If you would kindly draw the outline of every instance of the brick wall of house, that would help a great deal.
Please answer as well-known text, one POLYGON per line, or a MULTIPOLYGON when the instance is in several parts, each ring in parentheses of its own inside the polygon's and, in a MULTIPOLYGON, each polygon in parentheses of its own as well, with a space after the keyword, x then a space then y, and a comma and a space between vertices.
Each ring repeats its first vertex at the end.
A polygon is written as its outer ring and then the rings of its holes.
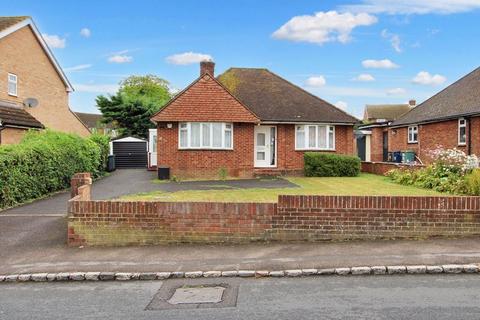
POLYGON ((412 197, 390 196, 279 196, 278 203, 218 203, 119 201, 89 201, 90 184, 77 187, 74 198, 69 201, 68 234, 68 244, 73 246, 82 245, 135 245, 177 243, 234 243, 258 241, 300 241, 422 238, 444 236, 468 236, 480 234, 480 197, 412 197))
MULTIPOLYGON (((446 148, 456 148, 467 153, 467 146, 462 146, 458 145, 458 119, 441 122, 419 125, 418 143, 408 143, 408 127, 389 129, 389 151, 395 151, 414 150, 424 163, 429 163, 431 159, 428 157, 429 150, 433 150, 440 145, 446 148)), ((480 117, 475 117, 471 119, 471 153, 480 155, 480 117)), ((469 140, 468 133, 468 125, 467 128, 467 145, 469 140)))
MULTIPOLYGON (((178 150, 178 124, 173 122, 173 128, 167 128, 166 123, 159 123, 157 135, 157 158, 158 166, 169 166, 171 170, 171 175, 182 178, 201 177, 219 177, 219 171, 223 168, 227 169, 229 176, 238 177, 252 177, 255 171, 254 166, 254 124, 242 123, 235 123, 233 132, 234 140, 233 150, 178 150)), ((302 174, 304 165, 303 155, 304 151, 295 151, 295 126, 291 124, 278 124, 277 129, 277 167, 264 170, 292 174, 302 174)), ((354 139, 352 126, 335 126, 336 153, 345 154, 354 154, 354 139)))
POLYGON ((384 131, 388 130, 382 127, 375 127, 371 129, 371 138, 370 142, 371 148, 371 158, 370 158, 372 162, 379 162, 383 161, 383 137, 384 131))
POLYGON ((228 175, 234 177, 252 177, 254 162, 253 156, 254 134, 254 124, 246 123, 234 123, 233 128, 233 150, 179 150, 178 145, 178 123, 173 123, 173 128, 167 128, 166 123, 159 123, 157 127, 157 158, 158 166, 169 166, 171 171, 171 176, 184 178, 199 177, 219 177, 219 171, 224 168, 228 171, 228 175))
POLYGON ((11 144, 16 144, 20 142, 24 136, 27 131, 26 129, 10 128, 8 127, 1 130, 0 131, 0 144, 4 145, 11 144))
POLYGON ((68 98, 68 93, 65 85, 34 35, 31 29, 27 26, 1 39, 0 40, 0 100, 4 100, 16 103, 21 106, 26 98, 35 98, 39 101, 39 105, 34 108, 25 108, 25 110, 47 127, 59 131, 76 133, 85 137, 91 133, 88 130, 69 109, 68 98), (7 90, 7 73, 17 74, 18 80, 18 97, 8 95, 7 90))

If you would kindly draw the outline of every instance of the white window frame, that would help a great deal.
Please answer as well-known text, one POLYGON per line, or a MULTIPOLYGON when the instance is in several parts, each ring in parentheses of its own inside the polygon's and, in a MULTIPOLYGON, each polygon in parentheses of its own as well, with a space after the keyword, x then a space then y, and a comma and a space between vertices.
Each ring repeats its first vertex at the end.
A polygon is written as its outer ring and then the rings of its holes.
POLYGON ((464 118, 459 118, 458 121, 458 145, 461 146, 465 146, 467 141, 467 120, 464 118), (464 128, 465 130, 465 141, 461 141, 461 128, 464 128))
POLYGON ((418 126, 414 125, 416 126, 409 126, 407 130, 407 136, 408 143, 418 143, 418 139, 419 133, 418 126), (415 133, 416 135, 416 140, 415 137, 415 133))
POLYGON ((220 122, 182 122, 178 124, 178 149, 181 150, 233 150, 234 136, 234 128, 233 123, 227 123, 221 122, 222 126, 222 136, 221 147, 213 147, 213 124, 217 124, 220 122), (191 123, 198 123, 200 127, 199 134, 200 138, 200 146, 196 147, 191 146, 191 123), (210 139, 209 137, 210 146, 202 145, 203 141, 203 127, 204 123, 210 125, 210 139), (182 130, 186 130, 187 134, 187 146, 181 146, 180 135, 182 130), (226 141, 225 136, 227 131, 230 131, 230 147, 226 147, 226 141), (186 125, 186 128, 182 128, 182 125, 186 125), (229 124, 230 128, 226 128, 229 124))
POLYGON ((336 133, 335 126, 327 124, 302 124, 300 125, 295 125, 295 131, 294 129, 295 139, 295 150, 300 151, 314 150, 315 151, 335 151, 336 133), (319 145, 318 135, 318 131, 320 127, 325 127, 326 133, 325 137, 327 138, 325 142, 326 148, 320 148, 319 145), (315 147, 309 147, 309 127, 315 126, 315 147), (304 147, 298 147, 297 135, 297 131, 300 126, 304 130, 299 130, 304 132, 304 147), (330 143, 329 134, 331 129, 333 129, 333 142, 331 147, 330 143))
POLYGON ((18 95, 18 76, 12 73, 8 73, 7 84, 7 89, 8 95, 17 97, 18 95), (15 88, 15 92, 10 91, 10 85, 13 84, 14 84, 15 88), (14 79, 11 79, 12 78, 14 79))

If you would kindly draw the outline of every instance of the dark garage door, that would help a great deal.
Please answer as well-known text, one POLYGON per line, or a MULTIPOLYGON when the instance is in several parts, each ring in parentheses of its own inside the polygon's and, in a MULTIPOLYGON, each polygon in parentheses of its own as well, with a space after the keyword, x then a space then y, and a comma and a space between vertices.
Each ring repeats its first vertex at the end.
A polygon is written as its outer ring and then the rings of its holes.
POLYGON ((120 141, 118 142, 113 142, 112 145, 113 149, 113 153, 115 156, 115 162, 116 168, 145 168, 147 165, 147 146, 146 142, 130 142, 120 141))

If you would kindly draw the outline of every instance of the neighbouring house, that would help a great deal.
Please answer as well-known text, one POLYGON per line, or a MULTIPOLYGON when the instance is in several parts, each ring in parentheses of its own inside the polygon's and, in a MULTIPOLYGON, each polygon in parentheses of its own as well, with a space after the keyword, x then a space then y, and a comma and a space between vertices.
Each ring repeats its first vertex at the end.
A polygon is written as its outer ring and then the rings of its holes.
POLYGON ((112 138, 116 138, 118 135, 118 131, 112 123, 105 124, 103 121, 103 116, 100 114, 87 113, 75 112, 77 116, 88 128, 92 133, 97 133, 109 136, 112 138))
POLYGON ((68 102, 69 94, 73 89, 67 78, 30 17, 0 17, 0 138, 1 144, 18 143, 28 129, 50 128, 59 131, 75 133, 85 137, 90 134, 88 129, 69 108, 68 102))
POLYGON ((171 175, 179 177, 206 177, 217 176, 222 172, 234 177, 248 177, 265 174, 303 174, 303 154, 307 151, 327 152, 353 155, 356 151, 353 127, 357 119, 316 96, 309 93, 266 69, 240 68, 230 68, 216 79, 214 75, 214 62, 205 61, 200 63, 200 77, 173 98, 165 107, 151 118, 157 125, 157 167, 170 167, 171 175))
POLYGON ((408 104, 392 104, 370 105, 366 105, 364 112, 363 125, 359 126, 358 130, 356 130, 357 144, 357 152, 362 161, 370 161, 379 162, 388 160, 388 128, 391 123, 416 106, 416 101, 412 99, 408 104))
POLYGON ((456 148, 463 151, 467 154, 473 154, 480 155, 480 67, 473 71, 393 121, 378 128, 375 123, 361 126, 360 130, 371 131, 371 148, 372 152, 371 161, 381 161, 381 155, 385 156, 385 151, 392 153, 403 151, 411 151, 415 153, 417 162, 427 163, 431 161, 429 152, 440 146, 447 149, 456 148), (373 138, 375 134, 379 134, 377 138, 373 138))

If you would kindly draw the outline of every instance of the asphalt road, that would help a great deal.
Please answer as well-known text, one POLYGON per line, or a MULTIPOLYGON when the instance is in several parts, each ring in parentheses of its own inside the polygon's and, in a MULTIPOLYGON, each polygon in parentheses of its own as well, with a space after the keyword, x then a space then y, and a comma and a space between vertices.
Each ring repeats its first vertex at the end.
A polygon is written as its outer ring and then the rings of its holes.
POLYGON ((0 284, 0 319, 197 319, 343 319, 480 319, 480 275, 424 275, 422 276, 328 277, 290 279, 240 279, 236 307, 195 309, 146 310, 147 306, 161 287, 162 282, 53 283, 0 284))

